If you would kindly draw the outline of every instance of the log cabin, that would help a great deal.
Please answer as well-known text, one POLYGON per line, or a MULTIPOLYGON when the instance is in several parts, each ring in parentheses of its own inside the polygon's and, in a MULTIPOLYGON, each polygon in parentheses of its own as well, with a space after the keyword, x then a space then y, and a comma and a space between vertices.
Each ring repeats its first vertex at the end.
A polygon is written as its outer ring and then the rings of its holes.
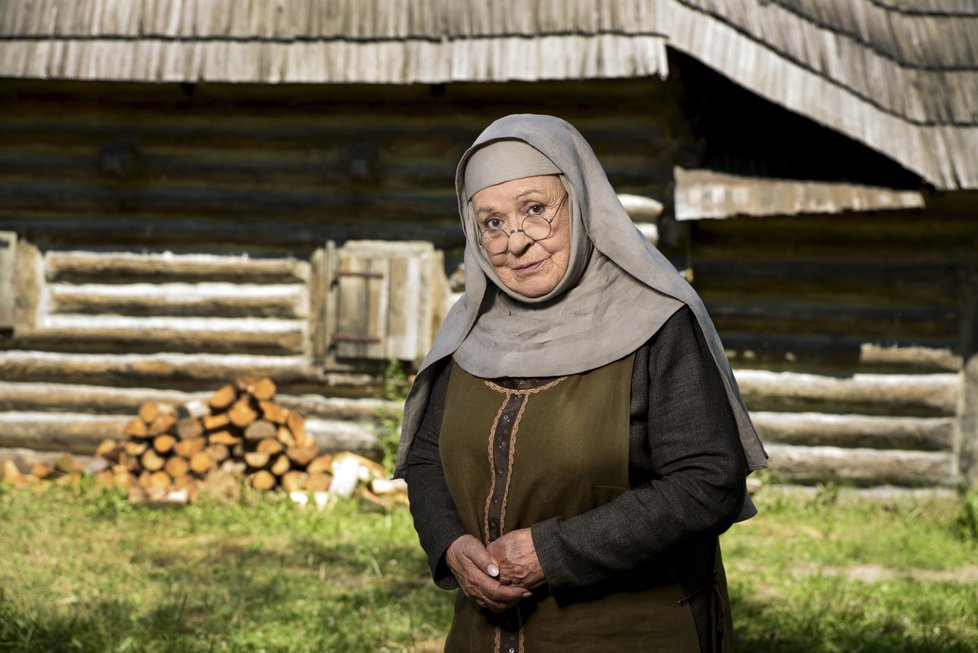
POLYGON ((241 373, 267 373, 280 388, 282 403, 309 416, 309 429, 325 450, 375 451, 374 421, 389 360, 408 370, 421 358, 453 291, 462 249, 451 182, 458 157, 488 122, 511 112, 551 113, 568 119, 587 137, 634 216, 702 295, 719 328, 752 415, 770 452, 773 477, 787 483, 945 489, 978 482, 978 9, 968 0, 583 0, 419 1, 45 0, 0 3, 0 452, 19 461, 66 451, 88 454, 103 436, 115 435, 142 402, 199 399, 241 373))

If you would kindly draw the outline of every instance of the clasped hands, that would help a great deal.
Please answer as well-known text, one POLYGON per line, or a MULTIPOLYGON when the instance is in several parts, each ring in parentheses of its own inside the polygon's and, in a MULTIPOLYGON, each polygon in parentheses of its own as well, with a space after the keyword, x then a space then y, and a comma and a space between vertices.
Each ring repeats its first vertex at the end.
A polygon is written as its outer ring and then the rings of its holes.
POLYGON ((472 535, 464 535, 456 539, 449 547, 446 553, 446 562, 466 595, 481 606, 497 612, 501 612, 516 604, 520 599, 530 596, 529 590, 543 583, 545 578, 533 545, 530 528, 509 532, 486 546, 472 535))

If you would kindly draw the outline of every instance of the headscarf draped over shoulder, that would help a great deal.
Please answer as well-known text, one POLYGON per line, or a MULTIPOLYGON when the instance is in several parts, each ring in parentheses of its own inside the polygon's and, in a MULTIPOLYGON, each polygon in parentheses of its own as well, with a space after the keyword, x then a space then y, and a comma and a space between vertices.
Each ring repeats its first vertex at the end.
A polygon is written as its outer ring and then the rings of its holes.
MULTIPOLYGON (((683 304, 689 306, 697 320, 722 377, 737 423, 749 470, 767 467, 766 455, 750 419, 715 328, 700 298, 672 264, 638 231, 618 199, 592 149, 576 129, 564 120, 550 116, 524 114, 507 116, 492 123, 463 155, 456 173, 456 190, 465 236, 465 294, 449 311, 407 397, 395 476, 403 476, 408 452, 424 415, 439 362, 450 357, 471 374, 485 378, 553 376, 580 373, 613 362, 640 348, 683 304), (472 157, 494 143, 521 140, 552 161, 569 196, 572 236, 571 285, 562 283, 545 297, 533 301, 516 295, 497 282, 492 266, 479 244, 479 236, 466 190, 466 169, 472 157)), ((469 179, 472 194, 481 188, 469 179)))

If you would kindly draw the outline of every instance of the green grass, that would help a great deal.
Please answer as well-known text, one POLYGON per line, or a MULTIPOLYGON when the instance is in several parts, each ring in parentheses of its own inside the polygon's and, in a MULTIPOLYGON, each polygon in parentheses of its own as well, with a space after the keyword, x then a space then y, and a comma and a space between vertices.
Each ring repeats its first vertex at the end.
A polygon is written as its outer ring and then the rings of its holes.
MULTIPOLYGON (((203 501, 189 507, 161 509, 130 506, 123 497, 85 486, 80 490, 51 485, 17 490, 0 485, 0 651, 277 651, 434 651, 451 618, 451 594, 432 587, 406 508, 385 513, 363 510, 354 502, 341 502, 329 511, 300 510, 282 496, 245 493, 243 501, 222 505, 203 501)), ((961 503, 947 500, 853 501, 827 490, 810 497, 763 489, 757 498, 761 515, 735 527, 723 538, 739 650, 767 652, 826 651, 977 651, 978 640, 978 549, 958 525, 961 503)))

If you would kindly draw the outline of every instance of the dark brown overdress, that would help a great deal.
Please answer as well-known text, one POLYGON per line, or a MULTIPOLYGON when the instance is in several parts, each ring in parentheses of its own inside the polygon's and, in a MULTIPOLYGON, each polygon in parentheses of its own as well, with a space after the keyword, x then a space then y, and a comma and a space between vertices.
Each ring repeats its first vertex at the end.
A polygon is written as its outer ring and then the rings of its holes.
MULTIPOLYGON (((629 394, 634 356, 629 357, 588 372, 554 379, 531 388, 526 383, 501 385, 472 376, 453 363, 440 439, 444 473, 453 499, 466 529, 487 544, 501 535, 559 515, 568 519, 603 504, 628 489, 629 394)), ((505 653, 567 651, 697 651, 701 649, 694 622, 680 585, 672 578, 662 578, 661 567, 642 571, 562 605, 542 587, 507 613, 497 614, 480 608, 459 590, 446 652, 501 651, 505 653)), ((723 609, 727 594, 723 591, 716 596, 723 609)))

